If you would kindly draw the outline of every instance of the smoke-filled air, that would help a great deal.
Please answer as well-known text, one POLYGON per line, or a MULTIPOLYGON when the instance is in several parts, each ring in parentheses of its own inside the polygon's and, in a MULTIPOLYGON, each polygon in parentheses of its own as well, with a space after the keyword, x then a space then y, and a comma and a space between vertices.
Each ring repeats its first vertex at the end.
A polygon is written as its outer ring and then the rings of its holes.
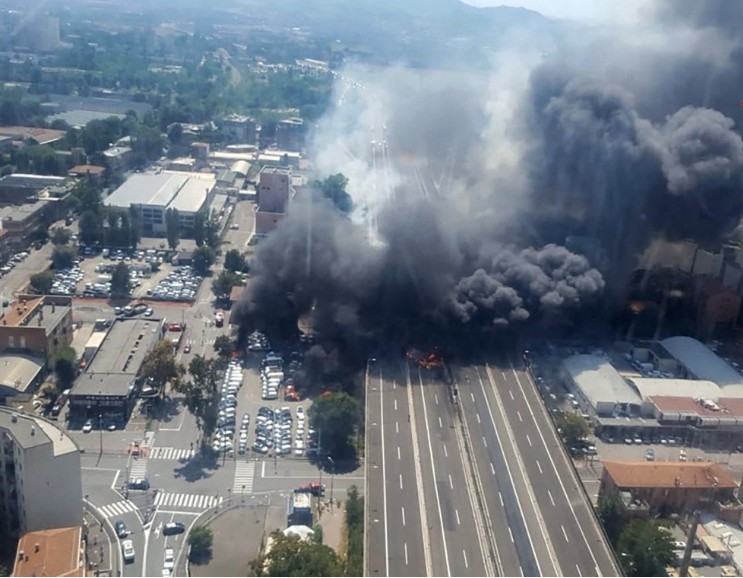
POLYGON ((719 242, 739 224, 743 210, 743 143, 734 119, 743 97, 738 80, 741 40, 736 23, 743 21, 743 2, 683 2, 668 0, 647 8, 649 23, 638 30, 589 29, 572 40, 536 48, 527 32, 503 41, 510 48, 493 56, 491 71, 429 71, 349 65, 338 73, 332 107, 313 131, 309 155, 318 176, 345 173, 355 208, 350 216, 343 215, 318 193, 304 192, 293 199, 287 219, 259 246, 252 267, 252 280, 235 313, 243 336, 257 328, 277 337, 296 333, 299 322, 312 328, 320 342, 310 354, 335 364, 354 365, 385 344, 441 344, 462 339, 544 325, 567 327, 591 312, 620 303, 639 254, 656 238, 719 242))

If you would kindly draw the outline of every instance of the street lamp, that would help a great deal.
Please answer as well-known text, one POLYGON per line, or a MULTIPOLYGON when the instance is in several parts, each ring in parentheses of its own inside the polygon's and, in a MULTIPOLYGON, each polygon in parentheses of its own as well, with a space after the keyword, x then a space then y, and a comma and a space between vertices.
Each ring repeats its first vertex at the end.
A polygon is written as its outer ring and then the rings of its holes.
POLYGON ((331 486, 330 497, 331 513, 333 510, 333 492, 334 478, 335 466, 334 461, 331 456, 327 456, 327 458, 330 463, 332 468, 331 471, 331 486))
POLYGON ((99 456, 103 455, 102 454, 103 447, 102 424, 102 414, 98 414, 99 437, 100 441, 100 445, 99 456))

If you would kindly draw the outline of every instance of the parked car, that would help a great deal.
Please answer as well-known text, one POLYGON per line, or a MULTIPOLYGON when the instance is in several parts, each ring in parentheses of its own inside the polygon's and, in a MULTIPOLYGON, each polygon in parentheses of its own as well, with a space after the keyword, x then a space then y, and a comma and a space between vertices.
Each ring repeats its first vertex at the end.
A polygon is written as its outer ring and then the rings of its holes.
POLYGON ((84 424, 82 428, 82 432, 85 433, 89 433, 92 431, 93 427, 93 423, 92 419, 88 419, 84 424))

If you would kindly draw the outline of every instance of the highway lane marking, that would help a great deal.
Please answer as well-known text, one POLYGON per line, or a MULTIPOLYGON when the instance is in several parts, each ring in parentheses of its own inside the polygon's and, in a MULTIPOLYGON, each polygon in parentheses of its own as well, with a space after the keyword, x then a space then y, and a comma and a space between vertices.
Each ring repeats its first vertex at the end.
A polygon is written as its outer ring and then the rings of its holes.
POLYGON ((473 403, 475 402, 475 398, 473 393, 471 391, 470 393, 471 399, 473 403))
POLYGON ((400 446, 397 446, 397 454, 398 460, 401 460, 401 453, 400 446))
POLYGON ((482 437, 482 438, 484 446, 487 447, 487 442, 485 436, 482 437))
POLYGON ((568 542, 570 541, 566 532, 564 525, 561 525, 562 532, 567 543, 568 542))
POLYGON ((553 507, 556 505, 550 490, 547 490, 548 496, 551 502, 553 507))
POLYGON ((404 550, 405 564, 408 565, 408 550, 407 543, 404 543, 404 550))
POLYGON ((403 507, 401 507, 402 521, 402 525, 405 526, 406 524, 405 508, 403 507))
POLYGON ((457 520, 457 524, 460 525, 461 525, 460 517, 458 511, 458 509, 455 509, 455 515, 457 520))
POLYGON ((506 377, 505 372, 501 371, 502 377, 505 381, 506 377))
POLYGON ((399 480, 400 490, 403 490, 403 481, 402 474, 399 474, 399 480))
POLYGON ((508 529, 510 537, 512 543, 515 543, 515 541, 511 527, 509 525, 508 529))
POLYGON ((399 434, 399 422, 396 421, 395 424, 396 433, 399 434))
POLYGON ((398 409, 397 399, 394 399, 394 410, 397 411, 398 409))
POLYGON ((478 414, 477 412, 476 417, 478 424, 482 423, 481 422, 481 419, 479 413, 478 414))
POLYGON ((522 416, 518 410, 517 411, 517 416, 520 422, 523 422, 523 420, 522 416))
POLYGON ((532 443, 530 438, 528 434, 526 434, 526 438, 529 446, 532 447, 532 443))
POLYGON ((438 405, 439 403, 437 394, 434 394, 435 403, 438 405))
POLYGON ((444 456, 448 458, 448 452, 445 444, 442 444, 443 452, 444 452, 444 456))
POLYGON ((493 475, 495 475, 495 471, 494 466, 492 462, 490 462, 490 467, 492 476, 493 475))
MULTIPOLYGON (((382 464, 382 479, 384 522, 385 556, 386 576, 390 576, 389 549, 389 542, 387 518, 388 514, 387 503, 387 490, 385 481, 386 473, 385 444, 385 438, 384 431, 381 431, 381 438, 382 464)), ((380 371, 379 382, 380 416, 380 423, 384 424, 384 412, 383 395, 384 393, 382 375, 380 371)))
POLYGON ((513 401, 515 400, 512 390, 509 389, 509 394, 511 398, 512 402, 513 401))
POLYGON ((463 548, 463 556, 464 560, 465 568, 468 568, 468 562, 466 552, 463 548))
POLYGON ((451 489, 453 490, 453 481, 450 473, 448 476, 448 477, 450 488, 451 489))
POLYGON ((578 565, 579 564, 576 564, 576 568, 577 574, 580 578, 581 577, 583 576, 578 565))
POLYGON ((541 466, 538 460, 536 460, 536 464, 539 470, 540 474, 543 474, 543 471, 541 466))
POLYGON ((503 497, 501 492, 500 491, 498 492, 500 501, 502 507, 504 507, 504 502, 503 497))
POLYGON ((440 416, 438 418, 439 427, 442 428, 443 428, 442 420, 440 416))

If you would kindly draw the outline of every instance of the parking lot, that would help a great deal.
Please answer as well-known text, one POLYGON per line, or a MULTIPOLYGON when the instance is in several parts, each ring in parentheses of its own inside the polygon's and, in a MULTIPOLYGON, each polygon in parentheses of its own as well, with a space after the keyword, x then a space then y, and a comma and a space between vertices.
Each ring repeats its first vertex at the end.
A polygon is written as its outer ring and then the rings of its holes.
POLYGON ((219 409, 218 427, 211 447, 216 451, 243 456, 252 454, 301 457, 316 447, 316 434, 309 426, 307 415, 308 404, 291 401, 299 398, 293 393, 292 375, 300 366, 295 362, 290 370, 288 363, 284 374, 284 356, 271 352, 252 352, 246 365, 239 361, 231 361, 221 383, 221 397, 219 409), (268 385, 268 372, 279 381, 268 385), (289 387, 290 399, 286 397, 286 387, 289 387))

